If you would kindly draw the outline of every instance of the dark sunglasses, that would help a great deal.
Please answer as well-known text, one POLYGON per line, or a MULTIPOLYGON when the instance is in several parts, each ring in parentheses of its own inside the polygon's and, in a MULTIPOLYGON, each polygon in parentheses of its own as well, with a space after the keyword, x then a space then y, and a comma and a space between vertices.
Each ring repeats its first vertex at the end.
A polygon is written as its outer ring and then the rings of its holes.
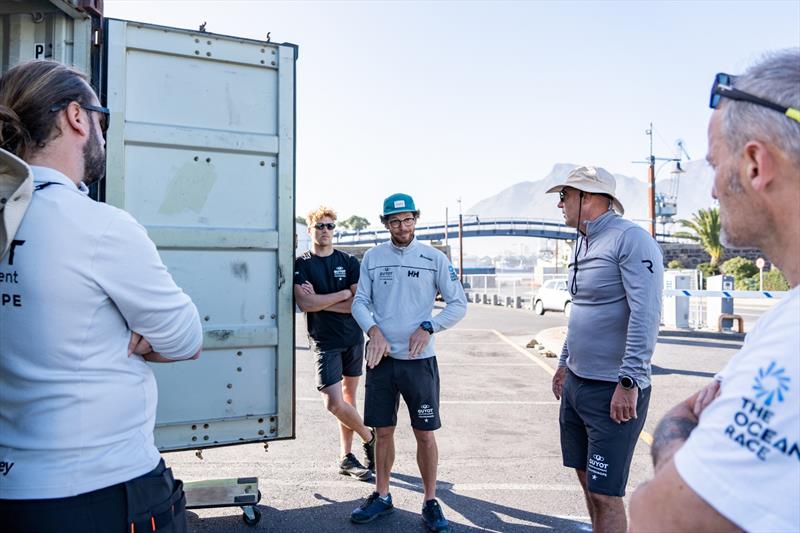
MULTIPOLYGON (((109 108, 80 103, 77 105, 86 110, 101 113, 100 121, 101 132, 106 133, 110 125, 110 110, 109 108)), ((72 102, 67 101, 55 105, 50 108, 50 112, 57 112, 63 110, 72 102)))
POLYGON ((336 226, 336 224, 334 223, 317 223, 313 226, 318 230, 321 230, 325 228, 329 230, 333 230, 336 226))
POLYGON ((709 105, 713 109, 717 109, 722 98, 724 97, 729 99, 748 102, 777 111, 794 120, 800 123, 800 110, 790 107, 783 106, 761 98, 746 92, 733 88, 733 82, 737 77, 724 73, 717 73, 712 86, 709 105))

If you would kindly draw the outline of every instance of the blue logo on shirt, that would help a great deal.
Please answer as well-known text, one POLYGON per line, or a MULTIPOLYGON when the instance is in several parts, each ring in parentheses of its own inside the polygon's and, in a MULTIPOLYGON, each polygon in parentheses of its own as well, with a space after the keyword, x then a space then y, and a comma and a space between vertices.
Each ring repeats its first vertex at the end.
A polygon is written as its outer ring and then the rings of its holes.
POLYGON ((452 265, 448 265, 448 267, 450 275, 450 280, 453 281, 454 281, 459 278, 458 277, 452 265))
POLYGON ((755 378, 753 388, 756 392, 756 397, 763 400, 764 404, 768 406, 772 404, 773 400, 777 398, 778 402, 783 402, 785 394, 789 389, 790 376, 784 375, 785 368, 776 368, 776 364, 773 360, 766 369, 761 368, 755 378))

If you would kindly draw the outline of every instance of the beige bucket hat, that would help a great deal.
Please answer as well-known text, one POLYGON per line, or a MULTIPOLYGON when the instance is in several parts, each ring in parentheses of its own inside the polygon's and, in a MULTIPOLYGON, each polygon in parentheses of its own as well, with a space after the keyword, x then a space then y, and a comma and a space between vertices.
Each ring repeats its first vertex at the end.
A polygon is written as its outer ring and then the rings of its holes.
POLYGON ((4 257, 8 251, 32 197, 33 189, 33 176, 29 167, 24 161, 8 151, 0 149, 0 260, 4 257))
POLYGON ((621 203, 616 197, 615 193, 616 185, 616 181, 613 175, 601 167, 589 166, 581 166, 572 170, 567 176, 563 183, 550 188, 546 193, 552 193, 559 192, 566 187, 571 187, 585 192, 603 194, 609 195, 612 199, 611 205, 613 209, 621 215, 624 214, 624 209, 621 203))

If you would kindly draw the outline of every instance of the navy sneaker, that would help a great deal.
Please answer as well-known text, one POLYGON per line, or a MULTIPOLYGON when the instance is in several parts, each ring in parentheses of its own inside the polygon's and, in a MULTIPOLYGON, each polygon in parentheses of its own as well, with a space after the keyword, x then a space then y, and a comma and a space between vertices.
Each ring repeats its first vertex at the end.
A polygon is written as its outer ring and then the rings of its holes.
POLYGON ((348 453, 339 463, 339 472, 343 475, 348 475, 360 480, 365 481, 372 479, 372 473, 361 464, 352 453, 348 453))
POLYGON ((374 428, 371 431, 371 440, 367 442, 362 442, 366 463, 366 468, 374 473, 375 469, 375 456, 376 434, 374 428))
POLYGON ((422 516, 426 526, 431 531, 440 533, 449 532, 449 522, 444 518, 442 510, 436 498, 425 502, 422 511, 422 516))
POLYGON ((390 494, 388 494, 385 500, 379 496, 378 492, 373 492, 362 505, 355 509, 351 514, 351 521, 359 524, 368 523, 381 516, 387 515, 393 512, 394 508, 390 494))

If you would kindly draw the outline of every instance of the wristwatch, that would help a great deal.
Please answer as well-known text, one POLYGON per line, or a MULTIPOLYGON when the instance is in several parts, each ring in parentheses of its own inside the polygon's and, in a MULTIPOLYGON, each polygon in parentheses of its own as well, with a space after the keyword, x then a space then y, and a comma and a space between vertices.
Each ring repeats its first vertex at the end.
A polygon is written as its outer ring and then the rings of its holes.
POLYGON ((622 388, 628 390, 632 389, 636 386, 636 382, 630 377, 626 375, 619 376, 619 383, 622 388))
POLYGON ((431 322, 429 321, 423 321, 420 325, 419 327, 430 334, 430 335, 434 335, 434 330, 431 322))

